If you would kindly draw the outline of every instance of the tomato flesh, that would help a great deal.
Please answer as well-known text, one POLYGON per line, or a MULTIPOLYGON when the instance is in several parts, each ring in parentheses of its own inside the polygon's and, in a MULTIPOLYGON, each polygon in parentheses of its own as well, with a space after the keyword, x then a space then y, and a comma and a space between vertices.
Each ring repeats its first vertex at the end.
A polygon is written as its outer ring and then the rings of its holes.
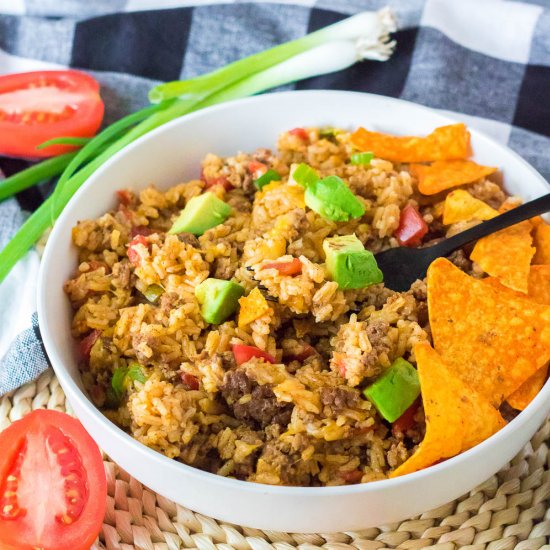
POLYGON ((302 263, 298 258, 294 258, 292 261, 286 262, 274 262, 263 265, 261 269, 277 269, 281 275, 292 276, 299 275, 302 271, 302 263))
POLYGON ((309 139, 309 135, 306 129, 298 127, 293 129, 289 130, 289 134, 297 137, 304 141, 308 141, 309 139))
POLYGON ((419 400, 416 400, 392 425, 392 432, 394 436, 400 433, 405 433, 414 426, 415 422, 414 418, 418 409, 420 404, 419 400))
POLYGON ((200 386, 198 378, 195 376, 185 372, 181 373, 181 378, 182 382, 188 389, 193 390, 198 390, 200 386))
POLYGON ((97 446, 78 421, 63 413, 46 410, 34 411, 0 433, 0 446, 3 450, 0 460, 0 547, 4 550, 88 550, 99 532, 105 512, 107 485, 101 454, 97 446))
POLYGON ((232 349, 237 365, 240 365, 248 361, 254 357, 263 359, 267 362, 271 363, 275 363, 276 361, 274 357, 266 352, 265 352, 254 346, 250 346, 242 344, 233 344, 232 349))
POLYGON ((100 330, 95 329, 82 339, 79 344, 79 349, 82 356, 86 361, 89 361, 90 357, 91 350, 93 346, 101 334, 100 330))
POLYGON ((130 261, 135 267, 139 266, 141 258, 140 254, 135 248, 136 245, 142 245, 146 247, 149 246, 146 237, 142 234, 137 234, 130 243, 127 251, 127 255, 130 261))
POLYGON ((415 246, 419 245, 422 239, 428 233, 428 226, 418 211, 412 206, 408 204, 401 213, 399 224, 394 234, 401 246, 415 246))
POLYGON ((104 106, 99 94, 99 83, 87 74, 72 70, 61 71, 41 71, 0 76, 0 154, 28 157, 48 157, 73 149, 71 146, 57 145, 37 150, 37 146, 50 139, 60 137, 92 137, 97 131, 104 115, 104 106))

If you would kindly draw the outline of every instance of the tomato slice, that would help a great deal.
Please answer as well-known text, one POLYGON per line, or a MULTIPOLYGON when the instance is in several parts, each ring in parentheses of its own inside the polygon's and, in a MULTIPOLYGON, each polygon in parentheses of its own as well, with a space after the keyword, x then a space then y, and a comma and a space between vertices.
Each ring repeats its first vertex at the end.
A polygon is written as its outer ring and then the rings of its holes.
POLYGON ((415 246, 419 245, 422 239, 428 233, 428 226, 418 211, 412 206, 408 204, 401 213, 399 224, 394 234, 401 246, 415 246))
POLYGON ((40 71, 0 76, 0 153, 5 155, 31 157, 48 157, 73 149, 69 146, 57 145, 37 150, 37 146, 50 139, 60 137, 92 137, 97 131, 104 115, 104 105, 99 95, 99 84, 94 78, 82 72, 70 70, 60 71, 40 71))
POLYGON ((237 365, 240 365, 248 361, 254 357, 261 358, 270 363, 275 363, 276 361, 274 357, 267 353, 254 346, 250 346, 242 344, 233 344, 232 349, 237 365))
POLYGON ((302 263, 297 257, 292 260, 287 262, 273 262, 262 265, 262 269, 277 269, 280 274, 286 276, 294 276, 300 274, 302 271, 302 263))
POLYGON ((107 483, 101 454, 96 444, 77 420, 61 412, 50 410, 37 410, 17 421, 0 433, 0 549, 5 550, 88 550, 100 531, 106 508, 107 483))

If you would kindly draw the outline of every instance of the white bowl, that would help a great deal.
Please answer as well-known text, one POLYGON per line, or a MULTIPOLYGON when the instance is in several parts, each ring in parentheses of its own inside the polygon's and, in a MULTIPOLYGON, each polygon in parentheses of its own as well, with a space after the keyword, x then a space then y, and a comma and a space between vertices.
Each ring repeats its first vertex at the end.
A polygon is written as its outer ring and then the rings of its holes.
MULTIPOLYGON (((58 220, 50 237, 43 257, 38 289, 38 313, 41 332, 47 352, 61 384, 77 416, 101 447, 124 469, 154 491, 193 510, 227 522, 269 530, 296 532, 330 532, 356 530, 405 519, 457 498, 494 474, 527 443, 550 411, 550 383, 546 385, 528 408, 497 434, 469 451, 425 470, 398 478, 351 486, 314 488, 276 487, 229 479, 199 470, 167 458, 139 443, 104 417, 86 395, 81 382, 70 331, 71 309, 62 289, 64 281, 71 276, 76 266, 77 254, 71 242, 71 228, 80 220, 97 217, 115 206, 115 190, 125 187, 141 189, 153 183, 163 189, 185 180, 198 177, 200 161, 207 152, 230 156, 238 151, 252 151, 261 146, 274 147, 278 134, 295 126, 333 126, 351 129, 363 125, 371 129, 406 135, 427 134, 436 127, 454 122, 426 108, 391 98, 352 92, 307 91, 271 94, 238 101, 207 109, 176 120, 147 135, 126 148, 97 171, 77 193, 58 220)), ((476 131, 471 130, 475 159, 484 164, 501 167, 507 190, 529 200, 548 192, 548 185, 538 173, 516 154, 476 131)))

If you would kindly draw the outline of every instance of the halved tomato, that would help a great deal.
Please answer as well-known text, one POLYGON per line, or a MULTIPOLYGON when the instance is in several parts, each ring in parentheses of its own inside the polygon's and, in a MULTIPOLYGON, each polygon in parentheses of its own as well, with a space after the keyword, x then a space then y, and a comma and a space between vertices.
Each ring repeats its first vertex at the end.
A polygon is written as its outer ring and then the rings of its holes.
POLYGON ((65 145, 56 145, 37 150, 37 146, 50 139, 61 137, 92 137, 97 131, 104 115, 104 105, 99 94, 99 84, 95 79, 84 73, 72 70, 40 71, 0 76, 0 154, 27 157, 46 157, 56 155, 73 148, 65 145))
POLYGON ((105 512, 107 485, 101 454, 96 444, 83 428, 79 421, 63 413, 50 410, 38 410, 29 414, 0 433, 0 546, 2 550, 88 550, 100 531, 105 512))

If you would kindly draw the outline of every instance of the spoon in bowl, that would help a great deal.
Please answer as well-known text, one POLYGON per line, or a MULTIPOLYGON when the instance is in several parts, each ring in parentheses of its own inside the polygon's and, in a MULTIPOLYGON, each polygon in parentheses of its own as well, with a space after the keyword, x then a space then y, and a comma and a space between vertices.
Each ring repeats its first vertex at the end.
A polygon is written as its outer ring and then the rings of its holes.
MULTIPOLYGON (((550 211, 550 193, 526 203, 435 244, 424 248, 397 247, 386 250, 375 255, 378 266, 384 274, 384 283, 386 287, 399 292, 408 290, 414 281, 424 277, 429 266, 436 258, 446 256, 465 245, 488 235, 536 216, 550 211)), ((505 249, 501 253, 506 254, 505 249)))

